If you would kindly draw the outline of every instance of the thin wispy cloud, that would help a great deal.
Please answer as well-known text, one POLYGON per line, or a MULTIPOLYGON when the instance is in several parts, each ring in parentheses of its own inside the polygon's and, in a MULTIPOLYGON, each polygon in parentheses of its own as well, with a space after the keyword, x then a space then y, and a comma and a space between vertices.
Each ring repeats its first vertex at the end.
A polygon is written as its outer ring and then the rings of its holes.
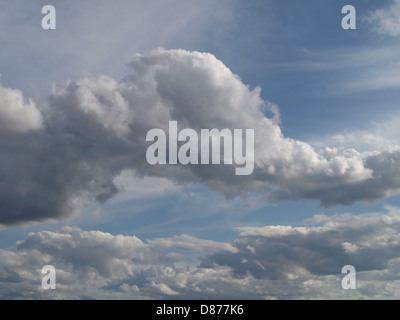
POLYGON ((400 35, 400 1, 396 0, 391 0, 388 8, 379 9, 369 13, 364 19, 372 25, 373 25, 372 30, 377 33, 381 35, 388 36, 393 36, 395 37, 400 35))

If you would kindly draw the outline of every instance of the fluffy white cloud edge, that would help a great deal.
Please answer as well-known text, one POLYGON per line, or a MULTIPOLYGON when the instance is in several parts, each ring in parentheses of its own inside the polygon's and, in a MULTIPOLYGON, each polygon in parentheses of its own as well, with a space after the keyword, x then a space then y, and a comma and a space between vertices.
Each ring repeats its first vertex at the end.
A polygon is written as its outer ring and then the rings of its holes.
POLYGON ((19 90, 7 88, 3 87, 0 82, 0 136, 10 136, 28 133, 30 131, 43 129, 44 125, 42 115, 31 98, 27 101, 23 98, 23 93, 19 90))

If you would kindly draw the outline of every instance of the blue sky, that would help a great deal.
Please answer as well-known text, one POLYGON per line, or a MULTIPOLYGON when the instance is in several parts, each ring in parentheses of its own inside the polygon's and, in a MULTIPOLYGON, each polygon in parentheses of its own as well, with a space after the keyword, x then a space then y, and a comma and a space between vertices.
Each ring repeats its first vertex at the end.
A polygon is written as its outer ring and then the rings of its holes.
POLYGON ((398 135, 400 4, 399 0, 350 2, 333 0, 229 1, 124 1, 51 1, 57 11, 57 30, 44 30, 40 27, 42 2, 0 0, 1 85, 0 110, 0 178, 1 203, 3 208, 0 212, 1 299, 22 298, 48 299, 92 297, 97 298, 156 298, 345 299, 399 297, 400 248, 397 231, 400 226, 399 141, 398 135), (256 130, 256 171, 247 179, 241 179, 216 168, 148 168, 142 150, 146 130, 163 123, 171 114, 195 128, 216 124, 220 126, 253 126, 256 130), (61 286, 53 292, 44 292, 40 286, 40 267, 46 263, 56 265, 61 286), (353 263, 359 272, 359 290, 348 292, 341 289, 341 266, 353 263), (342 6, 353 4, 357 11, 357 30, 342 30, 342 6), (166 97, 164 87, 174 94, 166 97), (214 76, 225 80, 213 83, 214 76))

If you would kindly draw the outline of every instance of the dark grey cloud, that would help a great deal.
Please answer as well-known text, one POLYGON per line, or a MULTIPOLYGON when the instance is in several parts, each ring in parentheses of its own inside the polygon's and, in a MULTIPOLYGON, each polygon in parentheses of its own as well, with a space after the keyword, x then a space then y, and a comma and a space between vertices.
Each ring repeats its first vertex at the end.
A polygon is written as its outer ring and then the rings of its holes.
POLYGON ((325 206, 377 200, 394 194, 399 188, 399 151, 395 148, 373 152, 360 152, 352 148, 314 147, 307 143, 284 137, 280 128, 277 107, 260 99, 260 88, 249 88, 219 60, 210 53, 158 49, 146 55, 136 55, 129 65, 129 73, 121 82, 107 76, 84 78, 54 89, 47 106, 37 108, 32 101, 26 102, 19 91, 0 87, 7 94, 0 102, 2 121, 7 123, 0 136, 0 224, 8 225, 62 218, 79 214, 81 197, 88 197, 103 203, 120 191, 113 180, 125 170, 132 169, 140 176, 162 177, 181 183, 200 183, 229 197, 259 194, 270 200, 302 199, 306 198, 317 199, 325 206), (177 121, 179 129, 255 129, 255 169, 251 176, 236 176, 234 165, 152 166, 146 162, 146 151, 150 143, 145 140, 149 129, 159 128, 167 132, 169 120, 177 121), (272 118, 263 116, 266 108, 276 115, 272 118))

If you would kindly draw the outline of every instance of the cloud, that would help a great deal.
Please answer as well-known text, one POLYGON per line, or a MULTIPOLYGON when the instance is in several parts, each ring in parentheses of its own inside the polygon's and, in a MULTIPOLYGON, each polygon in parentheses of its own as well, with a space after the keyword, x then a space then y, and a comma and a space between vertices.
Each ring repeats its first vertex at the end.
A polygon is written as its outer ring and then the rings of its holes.
POLYGON ((398 36, 400 35, 400 0, 392 0, 389 8, 379 9, 368 14, 365 18, 366 21, 374 25, 372 30, 377 33, 381 35, 398 36))
POLYGON ((258 278, 284 279, 290 277, 299 268, 315 275, 333 275, 343 266, 348 264, 356 266, 357 271, 383 270, 387 268, 388 261, 399 258, 400 240, 396 230, 400 225, 400 212, 397 208, 387 207, 387 214, 376 214, 356 216, 347 214, 330 217, 324 216, 317 216, 315 222, 324 221, 320 224, 307 227, 275 226, 239 228, 239 237, 233 244, 239 250, 235 253, 224 252, 209 256, 206 261, 207 265, 215 263, 221 266, 234 266, 233 271, 239 275, 249 273, 258 278))
POLYGON ((105 278, 112 277, 112 274, 124 273, 128 275, 133 273, 133 269, 134 264, 155 264, 160 263, 169 264, 176 259, 171 255, 165 254, 157 248, 146 245, 136 237, 124 236, 114 236, 110 234, 97 231, 92 231, 86 232, 76 228, 69 228, 67 227, 56 233, 43 231, 35 234, 30 233, 25 241, 17 244, 17 250, 35 250, 54 257, 53 263, 67 265, 75 272, 80 273, 84 273, 93 269, 105 278), (103 258, 107 255, 107 259, 103 258))
POLYGON ((17 242, 14 251, 0 250, 0 299, 22 298, 49 299, 79 299, 83 297, 101 299, 240 299, 244 296, 250 299, 346 299, 394 297, 399 295, 400 237, 397 231, 400 226, 400 209, 389 206, 384 213, 374 213, 355 216, 350 214, 317 217, 306 222, 307 227, 286 226, 240 227, 238 238, 230 243, 217 242, 183 235, 144 242, 134 236, 113 235, 99 231, 87 231, 74 227, 66 227, 56 232, 42 231, 28 234, 25 240, 17 242), (41 267, 48 264, 55 265, 57 272, 57 290, 50 292, 41 289, 41 267), (357 270, 357 290, 347 292, 341 288, 342 266, 352 264, 357 270), (201 258, 191 258, 192 253, 197 253, 201 258))
POLYGON ((145 176, 138 181, 138 174, 133 170, 127 170, 122 172, 119 176, 114 179, 114 182, 118 189, 123 190, 109 201, 115 203, 120 203, 124 201, 135 200, 149 200, 154 198, 173 194, 181 191, 181 187, 169 179, 155 177, 145 176))
POLYGON ((172 238, 168 239, 156 239, 149 241, 149 244, 153 245, 159 248, 167 249, 171 248, 183 250, 189 252, 207 252, 209 253, 215 251, 219 252, 224 251, 233 252, 237 252, 236 248, 230 244, 222 243, 217 243, 213 241, 207 240, 201 240, 195 237, 187 235, 182 235, 180 236, 176 236, 172 238))
MULTIPOLYGON (((315 148, 308 143, 284 137, 279 124, 279 113, 276 107, 260 98, 260 88, 249 88, 219 60, 210 53, 158 49, 146 55, 136 55, 129 65, 129 74, 120 82, 108 76, 87 77, 53 89, 48 106, 42 110, 43 129, 24 133, 12 139, 0 138, 0 171, 2 178, 0 185, 0 223, 6 225, 72 217, 80 212, 80 198, 85 197, 104 203, 121 191, 115 179, 129 169, 139 177, 152 177, 171 180, 178 184, 202 184, 229 197, 252 195, 260 195, 270 201, 279 201, 289 199, 317 199, 325 206, 378 200, 396 193, 400 187, 399 170, 400 153, 398 149, 372 153, 362 153, 353 148, 327 147, 315 148), (177 120, 179 129, 191 128, 197 131, 204 129, 255 129, 255 169, 252 175, 239 177, 235 175, 233 165, 150 166, 146 160, 146 151, 149 146, 145 136, 150 129, 159 128, 167 132, 169 120, 177 120), (264 114, 267 108, 275 115, 268 119, 264 114)), ((139 178, 134 183, 141 184, 139 178)))
POLYGON ((54 4, 57 14, 57 31, 52 33, 45 32, 39 25, 42 18, 41 10, 44 4, 27 0, 16 2, 2 2, 2 10, 0 14, 0 41, 4 50, 0 58, 1 71, 8 84, 23 90, 25 94, 35 97, 42 102, 41 97, 45 98, 52 82, 60 83, 70 78, 75 79, 89 72, 95 74, 105 73, 120 78, 125 70, 125 64, 131 57, 132 53, 151 50, 158 46, 168 47, 185 46, 196 46, 213 29, 221 29, 232 16, 232 1, 220 0, 190 1, 172 0, 167 2, 158 0, 141 1, 123 0, 112 2, 105 0, 85 1, 73 0, 66 2, 58 1, 54 4))
POLYGON ((294 62, 278 63, 275 67, 292 73, 309 74, 314 72, 318 72, 325 76, 328 82, 323 82, 318 88, 324 95, 333 100, 338 97, 349 96, 352 94, 369 93, 372 91, 396 89, 400 86, 400 82, 398 76, 400 63, 398 55, 399 45, 395 40, 391 39, 390 41, 386 41, 385 45, 375 46, 360 44, 353 47, 351 51, 341 48, 331 47, 322 50, 308 49, 301 50, 301 54, 294 62))
POLYGON ((56 266, 57 272, 57 291, 53 298, 70 298, 75 299, 82 296, 126 298, 155 297, 161 296, 165 297, 179 295, 178 291, 182 286, 181 279, 177 279, 171 284, 161 278, 169 279, 180 269, 174 265, 182 263, 188 264, 191 259, 176 251, 186 250, 193 252, 204 253, 206 249, 215 252, 234 251, 230 244, 198 239, 187 235, 183 235, 173 238, 157 239, 145 243, 134 236, 113 235, 99 231, 84 231, 76 227, 64 227, 56 232, 42 231, 35 233, 29 233, 24 241, 15 244, 16 252, 0 250, 1 262, 0 278, 6 286, 0 285, 0 298, 6 298, 15 297, 24 298, 24 291, 31 297, 40 299, 47 296, 40 286, 41 267, 48 264, 56 266))
POLYGON ((39 130, 43 128, 43 119, 41 114, 34 102, 30 99, 26 102, 21 91, 7 88, 0 85, 0 136, 5 136, 23 134, 35 130, 39 130))

